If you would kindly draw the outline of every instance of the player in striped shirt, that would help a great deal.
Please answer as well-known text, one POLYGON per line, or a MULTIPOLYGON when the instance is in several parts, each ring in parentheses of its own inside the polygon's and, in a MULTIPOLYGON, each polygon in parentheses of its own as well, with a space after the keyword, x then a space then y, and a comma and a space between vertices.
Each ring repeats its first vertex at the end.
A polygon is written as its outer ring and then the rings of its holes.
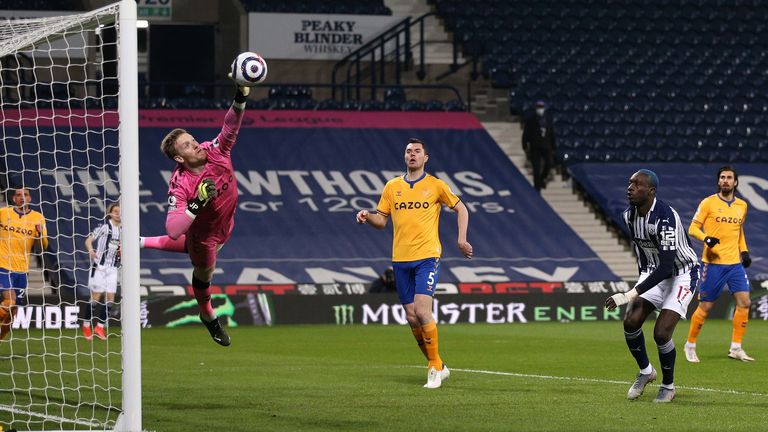
POLYGON ((676 350, 672 338, 674 330, 679 320, 685 317, 698 280, 699 268, 696 255, 677 212, 666 203, 656 198, 658 178, 654 172, 642 168, 631 176, 627 192, 630 205, 623 215, 633 241, 640 274, 637 284, 628 292, 615 294, 607 299, 605 305, 610 310, 628 303, 623 323, 626 342, 640 369, 635 381, 628 392, 627 399, 634 400, 641 396, 647 384, 655 380, 658 374, 651 364, 646 351, 642 325, 650 314, 656 310, 660 310, 654 326, 654 339, 657 345, 663 380, 654 402, 670 402, 675 398, 674 373, 676 350))
POLYGON ((720 167, 717 174, 718 192, 702 200, 694 216, 688 231, 691 236, 705 243, 702 255, 703 268, 699 291, 699 304, 692 317, 685 349, 686 359, 690 362, 698 363, 699 359, 696 352, 696 341, 709 312, 726 285, 733 296, 736 304, 733 320, 732 339, 728 357, 746 362, 755 360, 743 350, 742 343, 748 321, 750 305, 750 287, 745 269, 751 264, 743 229, 748 207, 745 201, 735 196, 735 192, 738 185, 738 176, 733 166, 720 167))
POLYGON ((404 157, 407 168, 407 174, 391 180, 385 185, 375 214, 364 210, 359 211, 356 216, 357 223, 370 225, 382 230, 391 216, 394 230, 392 260, 399 299, 405 310, 407 319, 417 343, 428 362, 428 379, 425 388, 438 388, 451 373, 443 363, 438 350, 438 334, 432 311, 434 289, 437 283, 440 267, 441 245, 438 233, 439 217, 444 204, 458 213, 458 247, 464 256, 471 258, 473 252, 471 244, 467 242, 467 233, 469 214, 466 207, 444 182, 426 173, 425 165, 429 157, 423 141, 413 138, 408 141, 404 157))
POLYGON ((94 333, 99 339, 106 340, 106 335, 104 326, 109 316, 109 312, 113 304, 117 288, 118 276, 120 265, 120 251, 121 229, 120 208, 119 204, 115 203, 109 206, 105 223, 102 224, 86 238, 85 243, 91 262, 91 269, 89 275, 89 287, 91 291, 90 303, 86 308, 82 328, 83 334, 86 339, 91 340, 94 333), (93 313, 97 308, 99 311, 97 323, 92 332, 91 325, 93 313), (106 296, 105 302, 101 303, 102 295, 106 296))
POLYGON ((0 208, 0 341, 6 338, 9 332, 18 307, 26 304, 27 275, 29 267, 30 254, 35 246, 41 251, 47 249, 48 241, 45 220, 42 214, 30 208, 31 198, 29 190, 25 186, 13 189, 14 193, 11 199, 12 206, 0 208))
POLYGON ((141 247, 188 253, 193 266, 192 285, 200 311, 200 317, 215 342, 223 346, 230 346, 230 337, 221 325, 212 306, 210 284, 215 268, 217 252, 230 237, 234 226, 234 216, 238 200, 237 185, 231 155, 241 124, 250 88, 238 86, 233 103, 225 116, 221 132, 211 141, 198 143, 194 137, 183 129, 173 129, 162 141, 161 150, 167 157, 177 163, 169 184, 168 199, 169 207, 166 222, 167 236, 141 238, 141 247))

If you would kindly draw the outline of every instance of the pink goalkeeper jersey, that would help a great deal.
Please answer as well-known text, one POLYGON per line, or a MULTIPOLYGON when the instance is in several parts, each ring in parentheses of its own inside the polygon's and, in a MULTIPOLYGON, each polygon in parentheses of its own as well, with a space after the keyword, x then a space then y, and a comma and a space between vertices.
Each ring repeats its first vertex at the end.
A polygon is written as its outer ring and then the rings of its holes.
POLYGON ((200 145, 208 154, 208 160, 203 172, 196 174, 188 171, 181 164, 177 164, 169 184, 169 208, 166 223, 166 229, 170 237, 177 238, 185 233, 210 244, 222 244, 227 241, 234 225, 234 216, 238 198, 237 185, 232 164, 230 151, 235 143, 242 119, 242 111, 238 112, 230 108, 225 117, 222 130, 214 140, 204 142, 200 145), (203 208, 194 220, 186 213, 187 202, 195 198, 197 185, 204 179, 213 179, 217 189, 217 196, 203 208))

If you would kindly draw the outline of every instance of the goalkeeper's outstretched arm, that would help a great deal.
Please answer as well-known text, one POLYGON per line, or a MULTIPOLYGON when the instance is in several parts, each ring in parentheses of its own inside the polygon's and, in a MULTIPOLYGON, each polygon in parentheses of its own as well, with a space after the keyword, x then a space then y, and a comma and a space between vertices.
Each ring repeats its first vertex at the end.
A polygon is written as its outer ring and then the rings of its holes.
POLYGON ((237 85, 235 95, 233 99, 233 103, 232 106, 237 112, 241 112, 245 110, 246 104, 247 99, 251 88, 237 85))
POLYGON ((251 88, 237 85, 232 105, 225 116, 223 127, 217 138, 218 144, 222 152, 228 153, 234 145, 241 125, 244 110, 245 110, 247 98, 251 88))

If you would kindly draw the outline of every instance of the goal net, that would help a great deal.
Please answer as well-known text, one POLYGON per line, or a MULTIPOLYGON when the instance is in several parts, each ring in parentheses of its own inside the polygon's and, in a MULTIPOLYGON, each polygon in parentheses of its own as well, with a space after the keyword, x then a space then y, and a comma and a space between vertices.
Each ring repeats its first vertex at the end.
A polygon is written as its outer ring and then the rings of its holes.
POLYGON ((141 430, 138 223, 138 174, 136 46, 136 3, 132 0, 89 12, 30 19, 0 20, 0 187, 3 191, 0 205, 0 253, 8 255, 0 258, 0 275, 0 315, 8 330, 0 344, 0 430, 141 430), (105 222, 105 213, 110 203, 118 203, 122 211, 121 241, 112 243, 122 257, 122 270, 118 272, 119 287, 113 307, 106 308, 104 294, 99 302, 92 302, 88 279, 95 265, 85 247, 86 238, 105 222), (104 338, 86 338, 81 326, 92 309, 93 322, 105 325, 104 338), (30 211, 40 213, 45 220, 43 231, 48 242, 34 241, 38 229, 30 211))

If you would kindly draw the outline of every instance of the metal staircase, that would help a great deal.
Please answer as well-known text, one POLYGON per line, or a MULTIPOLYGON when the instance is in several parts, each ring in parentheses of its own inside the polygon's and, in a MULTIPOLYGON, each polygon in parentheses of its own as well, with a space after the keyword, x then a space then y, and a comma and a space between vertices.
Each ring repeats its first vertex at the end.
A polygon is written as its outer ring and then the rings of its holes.
MULTIPOLYGON (((425 42, 425 59, 431 64, 451 64, 453 61, 453 51, 451 38, 447 33, 442 23, 437 16, 431 16, 425 22, 424 40, 425 42)), ((385 5, 391 9, 394 16, 416 18, 425 14, 432 12, 432 7, 424 0, 384 0, 385 5)), ((411 41, 413 45, 418 44, 421 40, 417 32, 411 41)), ((417 62, 421 59, 419 50, 414 50, 414 61, 417 62)), ((460 56, 459 63, 464 63, 465 60, 460 56)))

